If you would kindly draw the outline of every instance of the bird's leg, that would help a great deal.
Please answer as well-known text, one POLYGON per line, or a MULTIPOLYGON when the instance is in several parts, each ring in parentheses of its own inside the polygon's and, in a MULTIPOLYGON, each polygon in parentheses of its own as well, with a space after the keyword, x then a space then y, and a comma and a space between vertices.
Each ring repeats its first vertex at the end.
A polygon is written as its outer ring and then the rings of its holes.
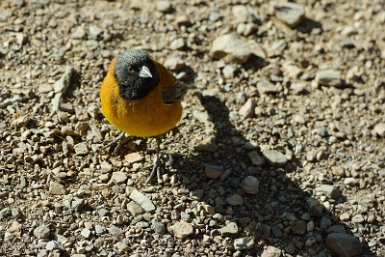
POLYGON ((125 133, 123 132, 122 131, 119 135, 112 140, 104 147, 102 148, 105 149, 112 147, 110 146, 116 145, 113 150, 114 154, 117 154, 119 150, 124 144, 126 140, 125 139, 125 133))
POLYGON ((150 183, 154 176, 157 175, 158 183, 161 182, 160 171, 160 150, 161 138, 160 136, 156 136, 157 145, 156 150, 156 157, 154 161, 153 167, 151 173, 146 182, 146 183, 150 183))

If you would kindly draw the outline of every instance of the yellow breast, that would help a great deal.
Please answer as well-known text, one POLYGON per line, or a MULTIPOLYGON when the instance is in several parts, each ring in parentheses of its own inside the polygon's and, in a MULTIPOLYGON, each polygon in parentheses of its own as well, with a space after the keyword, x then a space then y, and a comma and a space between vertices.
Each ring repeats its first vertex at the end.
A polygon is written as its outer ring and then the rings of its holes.
POLYGON ((176 79, 163 67, 156 62, 160 78, 160 82, 148 95, 141 99, 127 100, 121 97, 119 93, 119 87, 114 76, 115 59, 110 66, 107 74, 102 84, 100 95, 103 114, 109 122, 119 129, 131 135, 141 137, 146 137, 159 135, 164 133, 175 127, 182 115, 182 107, 180 103, 170 104, 165 104, 162 97, 162 90, 171 87, 176 79))

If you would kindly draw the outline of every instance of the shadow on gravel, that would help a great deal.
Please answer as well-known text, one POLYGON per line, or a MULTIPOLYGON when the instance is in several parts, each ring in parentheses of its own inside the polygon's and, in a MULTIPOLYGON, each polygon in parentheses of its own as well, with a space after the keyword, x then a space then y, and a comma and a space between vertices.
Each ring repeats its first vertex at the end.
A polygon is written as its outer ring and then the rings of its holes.
MULTIPOLYGON (((326 210, 321 203, 314 199, 310 193, 301 189, 298 183, 286 175, 292 172, 301 172, 302 168, 298 160, 290 160, 283 168, 266 164, 259 166, 253 166, 246 153, 254 149, 248 148, 247 152, 241 147, 249 142, 236 129, 229 119, 229 110, 219 98, 213 97, 200 96, 200 101, 208 113, 211 121, 214 125, 215 137, 212 144, 218 148, 212 152, 200 151, 198 155, 188 159, 180 155, 173 155, 173 166, 178 172, 180 181, 194 194, 202 201, 214 207, 216 213, 223 215, 224 220, 235 222, 238 226, 240 233, 229 234, 228 237, 252 237, 255 244, 249 249, 242 250, 243 254, 258 256, 263 252, 263 248, 259 245, 262 240, 268 245, 274 246, 280 250, 282 256, 287 256, 285 253, 319 257, 332 255, 325 245, 326 237, 333 232, 352 233, 347 224, 342 223, 333 213, 326 210), (244 193, 240 188, 240 182, 248 175, 256 177, 259 182, 259 192, 254 195, 244 193), (222 166, 223 174, 216 180, 207 178, 204 171, 206 164, 222 166), (229 205, 229 197, 235 194, 241 195, 244 203, 234 206, 229 205)), ((220 220, 217 224, 211 224, 208 220, 204 225, 211 231, 210 240, 220 234, 225 222, 220 220)), ((374 256, 368 252, 363 256, 374 256)), ((228 240, 224 235, 224 241, 228 240)), ((259 148, 254 151, 260 152, 259 148)), ((208 246, 212 245, 208 241, 208 246)))

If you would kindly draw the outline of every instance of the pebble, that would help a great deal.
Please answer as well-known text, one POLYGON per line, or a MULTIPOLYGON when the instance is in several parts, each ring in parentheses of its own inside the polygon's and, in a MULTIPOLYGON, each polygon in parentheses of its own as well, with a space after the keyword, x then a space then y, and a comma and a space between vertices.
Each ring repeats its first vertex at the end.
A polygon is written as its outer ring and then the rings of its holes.
POLYGON ((259 93, 259 94, 263 95, 264 94, 273 93, 277 93, 281 91, 282 91, 282 87, 279 85, 275 85, 270 82, 266 80, 260 80, 257 85, 257 89, 259 93))
POLYGON ((266 150, 262 151, 262 153, 264 156, 269 162, 273 164, 282 165, 286 164, 288 160, 286 156, 280 152, 276 150, 266 150))
POLYGON ((135 189, 131 192, 131 193, 129 197, 138 204, 147 212, 151 212, 155 211, 156 208, 152 202, 147 196, 135 189))
POLYGON ((304 221, 300 220, 296 220, 291 227, 293 233, 297 235, 304 235, 306 231, 307 225, 308 224, 304 221))
POLYGON ((324 184, 323 184, 316 187, 316 192, 321 193, 319 194, 325 195, 330 198, 335 199, 337 199, 341 194, 340 190, 332 185, 324 184))
POLYGON ((252 151, 248 153, 248 156, 253 164, 253 165, 260 166, 264 164, 265 163, 265 159, 262 155, 255 151, 252 151))
POLYGON ((379 123, 375 125, 373 130, 374 134, 379 136, 380 137, 385 137, 385 123, 379 123))
POLYGON ((129 212, 135 217, 143 213, 144 213, 144 211, 139 205, 132 201, 128 203, 126 207, 129 212))
POLYGON ((33 232, 33 235, 38 239, 44 239, 48 238, 50 234, 50 230, 48 226, 44 224, 41 224, 41 225, 35 228, 33 232))
POLYGON ((99 36, 100 36, 103 31, 98 27, 94 25, 90 25, 89 29, 89 33, 92 39, 97 40, 99 36))
POLYGON ((221 18, 222 20, 222 15, 220 13, 213 11, 214 12, 210 12, 209 16, 209 20, 212 22, 215 22, 220 20, 221 18))
POLYGON ((72 32, 71 38, 74 39, 81 39, 85 38, 86 34, 86 33, 85 29, 81 26, 77 27, 73 33, 72 32))
POLYGON ((234 240, 234 248, 237 250, 241 250, 239 251, 250 249, 254 247, 254 239, 251 237, 241 237, 243 238, 238 238, 234 240))
POLYGON ((239 229, 236 223, 234 222, 230 222, 223 227, 219 229, 219 233, 220 232, 222 236, 225 236, 229 234, 237 234, 239 230, 239 229))
POLYGON ((335 70, 318 70, 316 74, 316 80, 318 84, 318 85, 327 86, 331 86, 338 87, 342 84, 342 80, 339 72, 335 70))
POLYGON ((312 216, 317 217, 321 217, 323 215, 324 207, 323 205, 316 200, 311 200, 309 206, 309 214, 312 216))
POLYGON ((282 253, 281 249, 278 248, 273 246, 269 246, 262 252, 261 257, 281 257, 281 253, 282 253))
POLYGON ((249 98, 244 105, 240 108, 239 113, 242 116, 246 118, 250 118, 254 116, 255 100, 253 98, 249 98))
POLYGON ((230 78, 234 78, 235 73, 236 69, 236 67, 232 65, 227 65, 223 68, 222 72, 225 78, 230 79, 230 78))
POLYGON ((240 184, 240 186, 246 193, 253 194, 257 194, 259 190, 259 182, 257 178, 253 176, 248 176, 242 180, 240 184))
POLYGON ((61 244, 58 241, 52 240, 48 242, 47 243, 45 247, 46 250, 50 252, 56 249, 62 248, 61 244))
POLYGON ((326 231, 327 234, 336 233, 341 233, 345 234, 346 232, 345 226, 341 225, 336 224, 338 225, 333 225, 327 228, 326 231))
POLYGON ((61 184, 57 182, 53 181, 51 181, 49 187, 49 193, 53 195, 63 195, 67 193, 65 188, 64 185, 61 184))
POLYGON ((126 154, 124 158, 125 160, 126 161, 131 164, 135 163, 140 162, 145 159, 144 158, 142 154, 141 156, 141 154, 137 152, 133 152, 133 153, 126 154))
POLYGON ((75 145, 74 146, 74 150, 77 156, 78 155, 86 155, 90 152, 89 151, 87 144, 84 142, 80 142, 82 143, 79 143, 75 145))
POLYGON ((84 228, 83 230, 82 228, 81 234, 83 238, 87 239, 91 236, 91 232, 88 228, 84 228))
POLYGON ((124 242, 118 242, 114 244, 114 248, 115 248, 118 254, 123 254, 127 252, 128 252, 129 248, 129 246, 124 242))
POLYGON ((111 180, 110 181, 115 184, 119 184, 123 183, 127 180, 127 176, 125 172, 117 171, 119 172, 113 172, 111 178, 111 180))
POLYGON ((175 238, 182 239, 183 239, 192 234, 193 234, 194 230, 191 224, 186 222, 182 220, 183 221, 178 221, 173 225, 168 228, 169 232, 173 234, 175 238))
POLYGON ((355 223, 363 223, 365 220, 363 216, 364 215, 358 214, 356 215, 354 215, 351 219, 352 222, 355 223))
POLYGON ((235 33, 230 33, 232 34, 227 34, 217 37, 214 41, 210 51, 210 56, 216 59, 223 59, 228 62, 240 63, 244 63, 248 60, 252 53, 251 49, 248 44, 247 41, 241 38, 235 33))
POLYGON ((324 231, 332 225, 332 221, 331 221, 330 217, 326 216, 323 216, 321 219, 320 224, 320 228, 323 232, 324 231))
POLYGON ((208 164, 206 165, 205 166, 205 174, 208 178, 215 179, 219 177, 223 172, 223 170, 221 166, 214 165, 208 164))
POLYGON ((353 236, 348 234, 336 233, 331 233, 333 234, 329 234, 326 238, 326 244, 327 248, 338 256, 343 257, 351 257, 360 256, 363 252, 363 248, 359 240, 353 236))
POLYGON ((106 231, 105 227, 102 226, 98 224, 96 224, 95 227, 95 233, 99 235, 104 233, 106 231))
POLYGON ((164 63, 165 67, 173 71, 177 71, 181 69, 185 66, 184 61, 179 57, 169 57, 164 63))
POLYGON ((349 177, 350 178, 345 178, 343 182, 344 184, 350 187, 355 187, 358 183, 358 182, 355 178, 349 177))
POLYGON ((244 201, 243 197, 237 194, 233 194, 225 198, 226 203, 232 206, 236 206, 243 205, 244 201))
POLYGON ((158 11, 162 13, 170 13, 173 9, 171 2, 166 0, 159 0, 158 2, 157 0, 156 7, 157 11, 158 11))
POLYGON ((170 45, 170 49, 177 50, 181 50, 186 46, 185 41, 183 38, 179 38, 177 39, 172 41, 170 45))
POLYGON ((287 25, 292 28, 294 28, 305 19, 305 11, 303 6, 295 3, 288 2, 286 3, 275 3, 273 7, 275 12, 275 16, 281 21, 287 25))
POLYGON ((112 236, 118 235, 123 233, 124 231, 118 227, 114 225, 111 225, 108 229, 109 234, 114 235, 112 236))
POLYGON ((162 235, 165 234, 166 230, 165 225, 161 222, 157 221, 153 221, 152 224, 152 225, 154 229, 155 233, 162 235))

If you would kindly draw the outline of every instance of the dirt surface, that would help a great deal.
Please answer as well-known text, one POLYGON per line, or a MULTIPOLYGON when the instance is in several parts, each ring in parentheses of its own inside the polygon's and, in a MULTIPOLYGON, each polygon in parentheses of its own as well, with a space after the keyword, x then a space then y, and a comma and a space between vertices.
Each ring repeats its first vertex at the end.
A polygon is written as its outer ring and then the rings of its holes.
POLYGON ((0 7, 0 256, 262 256, 385 256, 385 2, 381 0, 343 1, 315 0, 297 1, 297 5, 282 5, 260 0, 206 1, 124 1, 2 0, 0 7), (116 145, 108 143, 120 133, 106 122, 100 110, 99 89, 112 58, 127 49, 136 47, 147 49, 153 57, 173 71, 177 78, 196 87, 184 99, 184 115, 177 128, 165 135, 162 144, 164 167, 160 183, 146 184, 154 156, 155 140, 126 137, 122 148, 114 152, 116 145))

